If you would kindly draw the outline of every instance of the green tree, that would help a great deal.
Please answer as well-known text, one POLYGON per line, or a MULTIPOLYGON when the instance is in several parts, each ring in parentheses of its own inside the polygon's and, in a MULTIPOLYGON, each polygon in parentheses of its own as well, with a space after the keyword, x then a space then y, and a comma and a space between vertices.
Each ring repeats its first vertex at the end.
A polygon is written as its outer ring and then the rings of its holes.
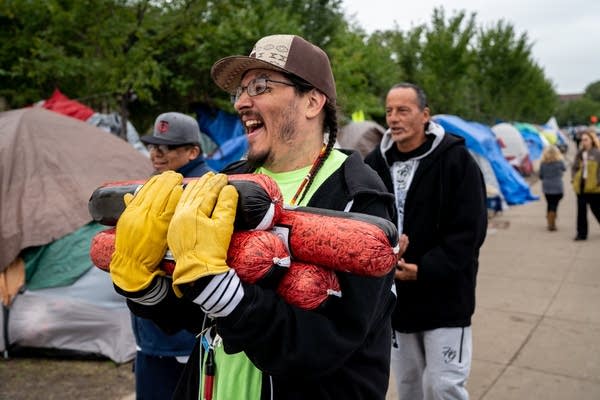
POLYGON ((595 101, 586 97, 582 97, 582 98, 575 100, 562 103, 557 107, 555 115, 560 126, 575 125, 588 125, 590 122, 590 116, 595 115, 600 117, 600 102, 595 101))
POLYGON ((135 2, 102 0, 81 2, 76 0, 20 1, 8 1, 2 4, 1 36, 8 39, 0 52, 0 72, 4 81, 0 88, 0 93, 12 107, 23 106, 47 97, 56 87, 75 98, 83 98, 94 104, 94 100, 99 100, 110 109, 116 109, 122 98, 134 91, 141 101, 153 103, 152 90, 157 89, 168 72, 154 57, 158 50, 153 39, 157 36, 161 12, 148 1, 135 2))
MULTIPOLYGON (((384 107, 386 94, 394 84, 405 82, 419 83, 422 75, 422 56, 425 43, 423 39, 426 25, 418 25, 406 33, 397 28, 393 30, 376 31, 364 40, 366 48, 363 57, 367 62, 357 69, 364 72, 366 70, 370 77, 366 82, 367 86, 360 88, 351 95, 355 98, 364 92, 371 92, 371 100, 377 99, 377 103, 372 103, 367 107, 368 117, 380 123, 385 125, 385 116, 384 107)), ((352 52, 357 50, 348 50, 352 52)))
POLYGON ((446 20, 443 8, 438 8, 433 11, 431 26, 424 31, 425 41, 422 51, 420 72, 416 75, 417 82, 427 91, 432 111, 436 113, 447 113, 459 115, 467 115, 470 109, 469 95, 472 88, 470 84, 470 70, 473 64, 473 55, 470 44, 475 34, 476 27, 474 13, 467 17, 464 11, 458 12, 446 20))
MULTIPOLYGON (((430 24, 417 26, 405 32, 397 28, 367 35, 360 27, 347 21, 341 9, 341 0, 256 0, 250 3, 240 0, 4 0, 0 5, 0 70, 0 95, 11 108, 22 107, 47 97, 57 87, 70 97, 82 100, 100 111, 129 110, 136 126, 143 131, 158 113, 167 110, 190 112, 200 103, 232 111, 228 98, 213 82, 210 75, 210 67, 219 58, 233 54, 247 54, 257 39, 267 34, 286 33, 298 34, 320 46, 330 55, 337 84, 338 102, 344 115, 361 109, 370 117, 382 122, 385 96, 390 86, 402 80, 417 83, 427 91, 433 112, 456 114, 464 118, 492 122, 495 118, 527 120, 547 119, 548 110, 553 108, 554 92, 542 69, 531 58, 526 35, 516 38, 512 26, 501 23, 487 31, 476 29, 475 15, 460 11, 447 18, 442 7, 434 10, 430 24)), ((597 88, 593 84, 589 90, 592 99, 597 99, 597 88)))
POLYGON ((31 0, 27 1, 7 0, 0 5, 0 35, 5 38, 0 45, 0 94, 11 108, 21 107, 47 97, 56 86, 70 97, 81 99, 96 108, 102 103, 106 109, 118 109, 121 100, 134 93, 137 100, 132 106, 136 120, 147 127, 155 115, 167 109, 191 112, 195 103, 205 103, 228 109, 228 97, 215 86, 210 77, 210 68, 217 59, 230 54, 247 54, 257 38, 268 34, 289 32, 302 35, 325 47, 332 42, 342 18, 339 0, 330 1, 316 0, 303 1, 257 0, 250 5, 242 0, 226 0, 215 2, 204 0, 138 1, 118 0, 31 0))
POLYGON ((474 67, 471 71, 477 91, 475 95, 472 118, 476 120, 483 121, 491 124, 498 120, 537 120, 550 118, 556 103, 556 97, 550 81, 545 78, 543 70, 532 60, 531 47, 526 33, 516 36, 513 26, 501 20, 490 29, 480 29, 476 39, 474 67))
POLYGON ((336 83, 338 96, 338 104, 342 112, 342 119, 344 123, 352 112, 360 110, 364 112, 367 119, 372 119, 383 113, 382 99, 386 91, 392 84, 397 76, 396 67, 390 62, 391 56, 387 47, 381 46, 379 41, 354 28, 349 27, 339 30, 331 48, 330 55, 336 83))
POLYGON ((600 81, 597 81, 592 83, 587 86, 584 93, 584 97, 597 102, 600 102, 600 81))

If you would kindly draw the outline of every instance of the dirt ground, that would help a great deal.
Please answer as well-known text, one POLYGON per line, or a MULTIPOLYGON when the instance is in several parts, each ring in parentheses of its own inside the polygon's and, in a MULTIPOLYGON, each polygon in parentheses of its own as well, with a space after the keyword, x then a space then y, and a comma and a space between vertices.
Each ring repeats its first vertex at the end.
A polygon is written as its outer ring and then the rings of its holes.
POLYGON ((0 357, 0 399, 7 400, 63 400, 67 399, 96 400, 134 400, 134 375, 132 371, 132 362, 121 364, 117 364, 109 360, 78 360, 47 358, 14 358, 4 359, 0 357))

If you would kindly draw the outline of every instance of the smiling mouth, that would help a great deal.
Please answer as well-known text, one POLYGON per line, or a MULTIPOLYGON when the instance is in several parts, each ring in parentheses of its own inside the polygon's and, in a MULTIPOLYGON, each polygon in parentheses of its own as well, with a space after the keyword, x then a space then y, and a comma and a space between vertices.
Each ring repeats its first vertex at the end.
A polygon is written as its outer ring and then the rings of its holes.
POLYGON ((257 119, 251 119, 244 121, 244 126, 248 135, 252 134, 264 126, 263 122, 257 119))

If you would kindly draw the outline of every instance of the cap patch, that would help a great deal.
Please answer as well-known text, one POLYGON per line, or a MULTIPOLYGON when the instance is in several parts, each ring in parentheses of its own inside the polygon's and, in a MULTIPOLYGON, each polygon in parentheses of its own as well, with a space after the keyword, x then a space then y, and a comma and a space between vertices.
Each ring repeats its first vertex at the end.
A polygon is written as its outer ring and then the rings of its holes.
POLYGON ((280 67, 284 68, 286 64, 290 50, 291 41, 289 37, 281 35, 283 36, 273 36, 269 38, 271 40, 260 40, 255 46, 250 55, 250 57, 263 60, 280 67))
POLYGON ((157 123, 157 131, 162 134, 168 133, 169 125, 168 121, 167 121, 162 120, 157 123))

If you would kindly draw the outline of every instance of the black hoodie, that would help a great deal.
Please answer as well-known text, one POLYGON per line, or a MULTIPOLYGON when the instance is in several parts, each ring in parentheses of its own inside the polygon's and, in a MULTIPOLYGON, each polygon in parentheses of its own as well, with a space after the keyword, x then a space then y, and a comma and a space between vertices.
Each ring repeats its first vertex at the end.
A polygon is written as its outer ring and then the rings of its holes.
MULTIPOLYGON (((469 326, 475 307, 475 292, 479 250, 484 241, 487 227, 487 217, 485 185, 480 169, 464 145, 464 139, 443 132, 443 128, 434 123, 430 123, 427 132, 437 137, 427 155, 419 160, 406 196, 403 213, 404 217, 402 229, 409 239, 409 245, 403 257, 406 262, 418 264, 417 281, 396 281, 398 301, 391 320, 395 330, 406 333, 418 332, 444 327, 456 327, 469 326)), ((391 141, 388 130, 379 147, 366 157, 365 162, 378 172, 390 192, 394 193, 390 169, 386 159, 390 152, 399 152, 391 141)))
MULTIPOLYGON (((254 285, 244 285, 244 297, 233 312, 226 317, 215 319, 217 332, 221 336, 225 352, 231 354, 243 351, 251 361, 262 373, 262 388, 261 399, 310 400, 346 399, 385 400, 389 379, 391 336, 391 315, 395 302, 393 291, 393 271, 382 277, 366 277, 336 271, 342 294, 341 298, 330 298, 324 306, 310 312, 287 305, 271 290, 266 290, 254 285)), ((364 164, 358 153, 353 153, 345 161, 317 190, 310 200, 307 206, 342 211, 350 205, 350 211, 373 215, 391 220, 394 210, 393 199, 375 172, 364 164)), ((199 307, 170 295, 166 303, 152 311, 128 302, 137 313, 161 322, 161 327, 168 329, 178 328, 183 325, 198 333, 204 316, 199 307), (158 316, 156 309, 163 310, 158 316)), ((198 399, 200 354, 197 347, 192 353, 174 396, 175 399, 198 399)), ((246 162, 238 162, 222 171, 228 174, 253 172, 246 162)), ((230 377, 233 385, 237 377, 230 377)))

